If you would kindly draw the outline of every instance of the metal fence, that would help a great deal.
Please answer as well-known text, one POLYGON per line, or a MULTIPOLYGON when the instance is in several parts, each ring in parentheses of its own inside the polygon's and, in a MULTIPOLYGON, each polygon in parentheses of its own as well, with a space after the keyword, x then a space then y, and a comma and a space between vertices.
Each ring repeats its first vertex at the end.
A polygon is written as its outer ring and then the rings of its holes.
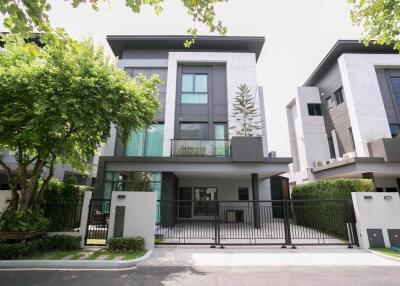
POLYGON ((42 205, 41 209, 44 215, 49 221, 48 231, 53 232, 79 232, 80 224, 81 220, 82 204, 81 200, 76 202, 60 203, 47 203, 42 205))
POLYGON ((346 200, 308 201, 280 200, 282 201, 157 201, 157 217, 161 218, 155 228, 156 242, 160 244, 208 244, 212 246, 219 245, 247 245, 251 244, 268 245, 293 245, 306 244, 315 245, 319 244, 354 245, 358 244, 355 229, 355 220, 351 202, 346 200))
POLYGON ((85 245, 106 245, 108 232, 110 209, 111 200, 107 199, 91 199, 89 206, 88 220, 87 225, 85 240, 85 245))

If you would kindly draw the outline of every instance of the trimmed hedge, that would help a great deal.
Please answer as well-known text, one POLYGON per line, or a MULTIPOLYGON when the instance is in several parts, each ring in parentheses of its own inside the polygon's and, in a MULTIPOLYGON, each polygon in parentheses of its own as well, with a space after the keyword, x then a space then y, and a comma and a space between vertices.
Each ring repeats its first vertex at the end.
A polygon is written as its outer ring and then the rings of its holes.
POLYGON ((352 207, 351 201, 351 192, 369 192, 373 191, 373 184, 371 180, 361 179, 339 179, 335 180, 328 180, 318 181, 296 186, 292 193, 292 217, 295 223, 299 225, 309 227, 338 238, 348 240, 348 233, 346 223, 350 221, 350 207, 352 207), (297 200, 308 200, 306 201, 295 201, 297 200), (315 201, 307 201, 309 200, 317 200, 315 201))
POLYGON ((368 179, 338 179, 336 180, 322 180, 295 186, 291 196, 291 198, 295 200, 304 199, 351 199, 351 192, 372 192, 374 188, 372 181, 368 179))
POLYGON ((108 241, 108 247, 110 250, 121 251, 129 251, 144 250, 145 244, 144 238, 140 237, 118 237, 116 238, 110 238, 108 241))
POLYGON ((7 260, 27 257, 39 254, 45 252, 55 250, 63 251, 78 250, 82 247, 80 245, 81 239, 80 235, 79 237, 63 235, 53 235, 55 236, 50 236, 25 242, 11 243, 0 243, 0 259, 7 260))

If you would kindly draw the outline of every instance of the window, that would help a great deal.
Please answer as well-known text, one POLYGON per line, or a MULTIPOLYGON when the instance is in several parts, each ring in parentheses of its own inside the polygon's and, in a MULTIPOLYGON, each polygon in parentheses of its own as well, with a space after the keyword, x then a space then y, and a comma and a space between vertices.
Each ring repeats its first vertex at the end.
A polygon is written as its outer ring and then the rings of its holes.
POLYGON ((349 127, 349 133, 352 146, 352 147, 355 151, 355 143, 353 134, 352 129, 352 127, 349 127))
POLYGON ((147 128, 143 128, 140 130, 133 132, 130 138, 125 147, 125 156, 145 156, 147 157, 162 156, 163 150, 164 124, 153 124, 147 128))
POLYGON ((329 110, 333 108, 334 104, 331 96, 329 96, 326 98, 326 103, 328 111, 329 110))
POLYGON ((335 92, 336 105, 338 105, 344 102, 344 94, 342 86, 341 88, 340 88, 336 91, 335 92))
POLYGON ((196 140, 203 139, 209 139, 208 134, 208 123, 181 123, 180 126, 180 139, 196 140))
POLYGON ((336 154, 335 151, 333 138, 332 136, 328 136, 328 143, 330 155, 331 158, 336 158, 336 154))
POLYGON ((398 124, 389 124, 390 129, 392 137, 394 138, 400 135, 400 125, 398 124))
POLYGON ((244 188, 240 187, 239 189, 238 187, 238 200, 241 201, 248 201, 249 199, 249 190, 248 188, 244 188))
POLYGON ((322 104, 318 104, 310 103, 306 105, 308 106, 308 112, 309 116, 322 116, 321 105, 322 104))
POLYGON ((207 74, 182 74, 181 98, 181 103, 186 104, 208 104, 208 79, 207 74))
POLYGON ((393 89, 397 104, 400 105, 400 77, 391 77, 391 80, 393 89))
POLYGON ((230 144, 225 141, 226 137, 226 123, 215 123, 214 126, 214 133, 215 137, 213 138, 217 141, 215 141, 215 155, 218 156, 226 156, 228 155, 229 145, 230 144))

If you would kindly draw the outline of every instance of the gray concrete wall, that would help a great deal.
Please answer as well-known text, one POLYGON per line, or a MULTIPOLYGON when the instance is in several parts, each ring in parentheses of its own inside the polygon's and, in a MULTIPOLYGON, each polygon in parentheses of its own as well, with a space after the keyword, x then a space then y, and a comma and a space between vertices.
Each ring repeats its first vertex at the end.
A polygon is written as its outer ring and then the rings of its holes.
POLYGON ((349 128, 351 125, 348 111, 346 103, 346 95, 344 95, 345 99, 345 102, 339 105, 334 104, 334 107, 328 110, 326 99, 330 96, 334 102, 336 102, 334 92, 338 90, 343 85, 339 68, 337 60, 335 63, 316 84, 320 89, 321 94, 322 108, 327 135, 331 135, 332 130, 336 130, 337 145, 340 153, 335 155, 340 158, 343 154, 354 151, 349 132, 349 128))

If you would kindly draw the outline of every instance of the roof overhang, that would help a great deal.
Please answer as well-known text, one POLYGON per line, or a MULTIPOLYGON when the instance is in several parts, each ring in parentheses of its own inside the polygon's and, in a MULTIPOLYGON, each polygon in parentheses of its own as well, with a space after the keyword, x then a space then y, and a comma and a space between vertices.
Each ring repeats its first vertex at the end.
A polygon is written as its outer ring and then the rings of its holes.
POLYGON ((395 54, 399 52, 395 51, 392 45, 377 45, 371 43, 368 47, 356 40, 339 40, 328 53, 322 61, 302 86, 314 86, 319 79, 330 69, 335 62, 341 55, 345 53, 362 54, 395 54))
POLYGON ((363 173, 368 173, 372 172, 377 176, 399 176, 400 172, 400 162, 386 162, 383 158, 373 157, 356 157, 348 159, 339 161, 312 169, 315 179, 323 179, 348 178, 361 178, 363 173))
POLYGON ((140 157, 103 157, 100 157, 100 164, 104 164, 105 171, 137 171, 160 172, 175 172, 182 175, 186 174, 188 175, 193 174, 208 176, 228 176, 243 175, 255 173, 259 174, 259 179, 263 179, 288 172, 288 164, 292 162, 292 158, 266 158, 261 162, 235 162, 229 157, 140 157))
POLYGON ((265 37, 226 36, 197 36, 194 45, 188 49, 183 46, 185 40, 190 40, 191 36, 167 35, 108 35, 107 40, 115 56, 121 58, 124 49, 157 50, 173 50, 196 51, 200 50, 209 51, 221 51, 244 52, 256 53, 256 59, 258 59, 263 47, 265 41, 265 37))

